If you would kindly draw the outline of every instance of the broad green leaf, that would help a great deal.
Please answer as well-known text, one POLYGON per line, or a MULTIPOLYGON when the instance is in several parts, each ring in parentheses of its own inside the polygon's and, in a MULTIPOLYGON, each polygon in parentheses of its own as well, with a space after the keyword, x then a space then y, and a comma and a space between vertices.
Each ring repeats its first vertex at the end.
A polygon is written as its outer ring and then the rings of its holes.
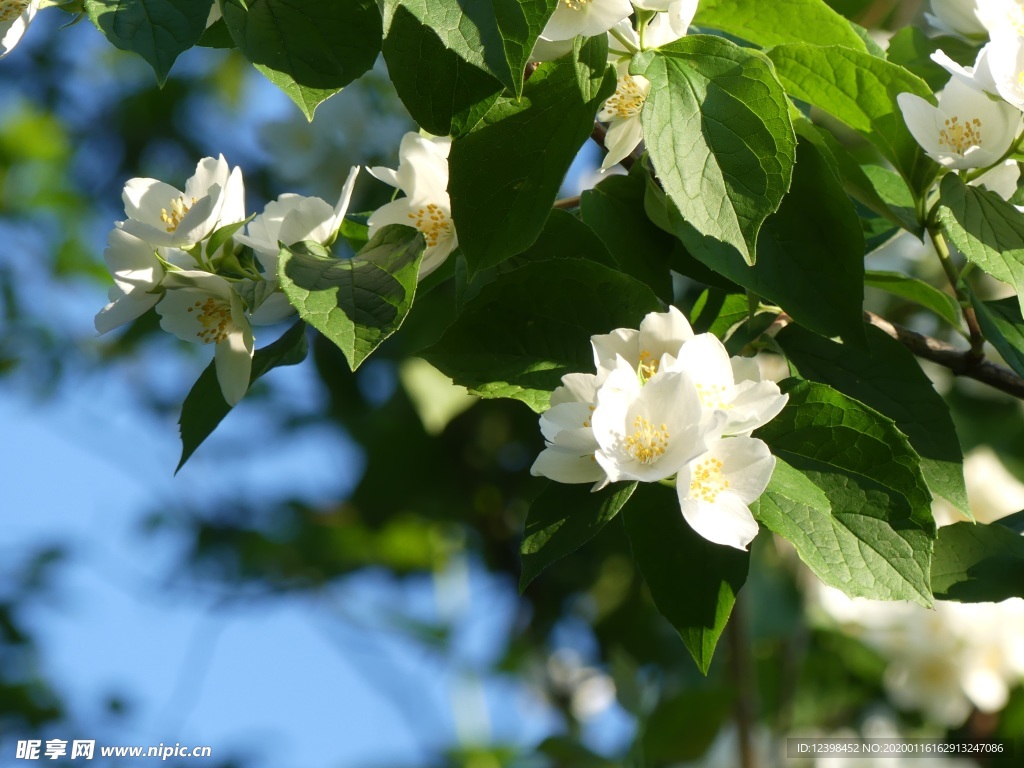
POLYGON ((613 484, 597 493, 591 493, 590 484, 564 484, 551 482, 531 504, 526 521, 524 539, 520 548, 522 565, 520 592, 544 569, 559 559, 575 551, 588 541, 619 513, 636 488, 637 482, 613 484))
POLYGON ((601 239, 615 258, 621 270, 648 284, 663 300, 672 301, 672 280, 669 267, 669 255, 675 246, 675 239, 649 221, 644 209, 645 179, 637 173, 626 176, 609 176, 593 188, 581 193, 580 212, 582 219, 601 239))
POLYGON ((423 27, 433 30, 444 47, 475 68, 489 74, 518 96, 522 93, 524 71, 534 46, 549 17, 557 6, 558 0, 491 0, 487 2, 468 2, 457 0, 386 0, 385 7, 388 15, 402 8, 419 21, 423 27))
POLYGON ((358 78, 372 67, 381 48, 382 22, 375 0, 221 0, 224 20, 238 48, 256 68, 290 97, 310 120, 321 102, 358 78))
POLYGON ((138 54, 151 65, 159 82, 162 86, 174 62, 179 55, 198 43, 203 34, 213 0, 84 0, 84 8, 91 21, 115 47, 138 54))
POLYGON ((421 234, 411 228, 392 225, 382 228, 356 256, 350 259, 336 259, 320 244, 308 241, 282 248, 278 268, 282 289, 301 317, 340 348, 353 371, 387 338, 401 326, 413 302, 420 262, 425 245, 421 234))
POLYGON ((898 272, 880 271, 865 271, 865 286, 882 290, 913 302, 934 312, 953 327, 958 329, 962 326, 960 306, 955 298, 920 280, 898 272))
POLYGON ((711 333, 720 339, 725 338, 729 330, 749 317, 750 310, 748 297, 744 294, 728 293, 715 289, 704 290, 694 304, 690 314, 690 321, 695 333, 711 333))
POLYGON ((863 235, 859 219, 840 183, 818 150, 807 142, 800 142, 791 188, 779 211, 766 221, 759 239, 757 263, 749 267, 738 252, 707 237, 702 237, 689 228, 672 205, 668 210, 669 217, 690 253, 703 264, 753 293, 778 305, 799 323, 825 336, 840 336, 854 340, 863 336, 862 308, 863 296, 863 235))
POLYGON ((534 242, 544 225, 564 177, 578 151, 592 133, 594 116, 602 102, 614 91, 615 77, 607 62, 607 42, 603 36, 584 41, 578 39, 572 56, 539 66, 526 83, 521 100, 500 96, 473 129, 453 142, 449 159, 450 173, 449 190, 461 248, 471 273, 484 269, 525 250, 534 242))
POLYGON ((425 24, 403 4, 389 5, 390 12, 386 19, 386 35, 382 48, 390 77, 401 100, 417 124, 432 134, 459 136, 479 121, 483 113, 492 105, 503 89, 502 84, 490 74, 467 62, 443 43, 436 30, 425 24))
MULTIPOLYGON (((859 581, 840 586, 850 594, 883 599, 904 599, 930 605, 932 601, 929 578, 935 526, 930 510, 931 496, 920 469, 920 458, 892 421, 876 411, 826 385, 814 382, 788 380, 783 387, 790 399, 782 413, 754 434, 769 444, 774 455, 802 473, 825 493, 833 510, 846 516, 843 524, 857 532, 857 537, 876 552, 870 557, 875 567, 859 581)), ((806 509, 781 509, 781 513, 800 516, 811 529, 803 532, 809 536, 817 525, 806 509)), ((792 500, 811 507, 804 492, 792 500)), ((775 512, 769 507, 762 515, 775 512)))
POLYGON ((932 587, 937 598, 962 602, 997 602, 1013 597, 1024 597, 1024 537, 1010 528, 997 523, 989 525, 961 522, 939 529, 932 566, 932 587))
POLYGON ((1013 287, 1024 309, 1024 292, 1024 216, 1012 205, 990 191, 966 185, 955 173, 945 175, 940 187, 940 206, 938 210, 938 220, 946 236, 967 259, 995 278, 1013 287))
MULTIPOLYGON (((175 473, 181 469, 194 452, 213 431, 231 409, 223 397, 217 378, 215 365, 212 361, 198 379, 184 401, 179 422, 182 445, 182 454, 175 473)), ((298 364, 304 360, 307 354, 306 323, 299 320, 276 341, 261 349, 256 350, 253 358, 249 386, 273 368, 298 364)))
POLYGON ((733 608, 738 592, 746 580, 750 557, 749 552, 709 542, 691 529, 682 516, 676 491, 657 484, 641 484, 634 493, 632 502, 623 514, 634 557, 659 611, 676 629, 702 672, 707 673, 716 646, 733 608))
POLYGON ((840 45, 864 52, 866 46, 850 23, 821 0, 700 0, 694 22, 697 26, 717 29, 765 48, 781 44, 812 40, 821 45, 840 45))
POLYGON ((944 497, 967 516, 971 517, 963 473, 963 455, 952 418, 947 405, 922 370, 913 354, 897 341, 873 326, 866 326, 867 344, 864 348, 840 344, 818 336, 792 324, 775 337, 788 359, 805 378, 824 383, 891 418, 920 456, 923 476, 932 492, 944 497))
POLYGON ((500 275, 495 281, 483 287, 436 344, 420 355, 470 392, 487 398, 504 397, 521 400, 537 412, 547 409, 550 392, 560 385, 563 374, 594 369, 590 335, 612 332, 614 328, 635 328, 648 312, 661 310, 660 302, 647 286, 606 266, 580 259, 561 259, 527 264, 519 269, 500 275))
POLYGON ((906 183, 900 175, 886 168, 871 164, 861 166, 862 171, 871 184, 875 192, 884 202, 888 208, 896 217, 896 224, 906 230, 921 236, 923 232, 923 226, 918 222, 913 195, 906 183))
POLYGON ((972 292, 971 300, 984 336, 994 346, 1008 366, 1024 378, 1024 322, 1017 299, 1012 298, 986 302, 979 299, 972 292))
POLYGON ((789 188, 795 157, 796 141, 784 93, 765 55, 717 37, 693 35, 654 51, 637 54, 630 65, 630 73, 646 76, 652 88, 642 110, 645 144, 660 182, 689 225, 703 235, 733 246, 749 264, 755 261, 755 246, 762 223, 778 206, 789 188))
POLYGON ((914 191, 921 192, 929 185, 937 170, 937 165, 925 156, 907 129, 896 103, 896 95, 904 92, 913 93, 927 99, 933 99, 932 91, 925 82, 901 67, 861 51, 836 46, 826 47, 803 42, 776 47, 768 53, 778 76, 789 94, 830 114, 867 138, 897 169, 914 191))

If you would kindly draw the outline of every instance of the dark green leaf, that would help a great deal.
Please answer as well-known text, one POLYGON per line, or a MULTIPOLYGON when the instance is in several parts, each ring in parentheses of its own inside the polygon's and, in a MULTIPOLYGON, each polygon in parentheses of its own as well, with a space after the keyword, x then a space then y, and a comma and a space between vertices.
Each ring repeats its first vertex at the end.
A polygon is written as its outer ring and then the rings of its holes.
POLYGON ((677 630, 701 671, 707 674, 714 650, 731 613, 737 595, 746 579, 750 557, 749 552, 709 542, 691 529, 682 516, 676 491, 656 484, 642 484, 636 489, 631 506, 622 514, 635 559, 659 611, 677 630))
POLYGON ((460 243, 471 273, 491 266, 530 247, 543 227, 564 177, 581 146, 590 136, 597 107, 614 91, 615 73, 607 65, 607 43, 603 36, 576 43, 573 56, 539 66, 527 82, 521 100, 501 96, 472 131, 453 142, 449 162, 451 172, 449 190, 460 243))
POLYGON ((722 726, 733 714, 735 703, 735 693, 729 689, 697 690, 690 689, 660 702, 648 718, 642 731, 644 758, 657 764, 697 761, 707 752, 722 726))
POLYGON ((874 326, 866 326, 867 344, 864 348, 840 344, 813 334, 792 324, 777 335, 776 340, 804 378, 825 383, 891 418, 921 457, 921 470, 931 491, 944 497, 967 516, 971 516, 963 474, 963 455, 948 407, 919 366, 913 354, 897 341, 874 326))
MULTIPOLYGON (((769 444, 773 454, 803 474, 823 491, 834 511, 845 516, 843 523, 866 547, 875 550, 869 557, 874 567, 857 580, 837 585, 850 594, 885 599, 905 599, 931 605, 932 599, 929 583, 931 554, 935 530, 930 508, 931 496, 920 469, 920 458, 891 419, 821 383, 786 381, 783 388, 791 398, 781 414, 754 434, 769 444)), ((811 516, 814 506, 803 491, 791 499, 792 510, 770 497, 760 515, 788 515, 805 522, 798 526, 803 534, 833 537, 830 528, 824 528, 811 516), (777 514, 770 505, 780 506, 777 514)), ((824 547, 835 549, 826 537, 824 547)))
POLYGON ((690 253, 705 265, 752 292, 778 305, 801 324, 825 336, 840 336, 853 341, 863 336, 862 310, 863 292, 863 237, 859 219, 841 185, 817 149, 801 141, 791 189, 778 212, 767 220, 758 241, 758 260, 753 266, 748 266, 739 253, 707 237, 702 237, 686 225, 673 207, 668 210, 669 217, 690 253))
POLYGON ((1010 368, 1024 378, 1024 325, 1018 299, 1012 298, 986 302, 979 299, 972 292, 971 300, 984 336, 996 349, 1010 368))
POLYGON ((238 48, 255 67, 281 89, 297 104, 309 120, 321 102, 358 78, 372 67, 381 48, 382 22, 375 0, 222 0, 224 20, 238 48))
POLYGON ((937 165, 925 156, 905 125, 896 103, 896 95, 907 92, 932 100, 932 92, 925 82, 901 67, 861 51, 835 46, 825 47, 803 42, 775 47, 769 54, 779 77, 789 94, 827 112, 867 138, 891 161, 913 190, 923 191, 935 176, 937 165))
POLYGON ((138 54, 151 65, 160 84, 164 83, 174 62, 179 55, 198 43, 204 32, 213 0, 84 0, 84 8, 90 19, 115 47, 138 54))
POLYGON ((702 292, 691 311, 690 318, 691 325, 696 333, 711 333, 720 339, 725 337, 730 329, 748 318, 750 313, 748 297, 744 294, 728 293, 715 289, 709 289, 702 292))
POLYGON ((1024 537, 1005 526, 996 524, 988 525, 962 522, 941 528, 938 533, 932 567, 932 584, 936 598, 966 602, 997 602, 1013 597, 1024 597, 1024 537))
MULTIPOLYGON (((184 402, 179 422, 182 445, 182 454, 175 473, 179 471, 194 452, 213 431, 231 409, 223 397, 217 377, 215 365, 212 361, 193 386, 184 402)), ((249 387, 259 378, 275 367, 294 365, 303 361, 307 355, 306 323, 298 321, 276 341, 265 347, 254 352, 249 387)))
POLYGON ((520 581, 520 592, 547 566, 576 550, 588 541, 616 516, 629 499, 636 487, 637 482, 613 484, 599 492, 592 493, 589 485, 565 484, 551 482, 531 504, 526 522, 524 538, 521 548, 522 571, 520 581))
POLYGON ((952 326, 958 329, 962 327, 960 306, 955 298, 920 280, 898 272, 878 271, 865 271, 865 286, 885 291, 913 302, 932 311, 952 326))
POLYGON ((388 226, 381 229, 355 257, 343 260, 334 258, 326 248, 316 242, 305 242, 282 248, 278 268, 282 289, 301 317, 340 348, 353 371, 387 338, 401 326, 413 302, 420 262, 425 245, 421 234, 408 227, 388 226))
POLYGON ((758 233, 765 218, 777 209, 790 184, 797 143, 790 119, 787 99, 766 57, 717 37, 693 35, 654 51, 637 54, 630 65, 630 73, 646 76, 652 87, 642 111, 645 143, 660 182, 689 225, 702 234, 736 248, 748 263, 753 263, 758 233))
POLYGON ((622 327, 636 328, 647 312, 660 311, 660 302, 647 286, 620 272, 587 260, 560 259, 533 263, 503 275, 481 289, 439 341, 422 354, 433 365, 473 393, 486 397, 506 397, 521 400, 539 413, 547 408, 550 392, 560 385, 563 374, 594 369, 589 336, 622 327))
POLYGON ((966 258, 989 274, 1013 287, 1022 303, 1024 300, 1024 216, 1012 205, 988 190, 966 185, 955 173, 945 175, 940 188, 940 206, 938 210, 938 220, 946 236, 966 258))
POLYGON ((701 0, 694 22, 697 26, 718 29, 765 48, 781 44, 812 40, 821 45, 838 45, 864 51, 865 45, 850 23, 820 0, 701 0))

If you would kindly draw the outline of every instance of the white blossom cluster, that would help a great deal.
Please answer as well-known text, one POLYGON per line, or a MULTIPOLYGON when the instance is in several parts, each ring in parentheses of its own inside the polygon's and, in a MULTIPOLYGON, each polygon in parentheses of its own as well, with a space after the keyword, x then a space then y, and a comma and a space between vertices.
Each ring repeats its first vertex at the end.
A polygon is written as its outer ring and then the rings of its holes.
POLYGON ((594 483, 594 491, 618 481, 660 482, 674 478, 682 514, 696 533, 713 542, 745 550, 759 529, 748 507, 766 489, 776 462, 764 442, 749 434, 776 416, 788 400, 773 381, 763 381, 755 359, 729 356, 723 344, 712 334, 695 335, 685 317, 673 306, 666 313, 649 313, 637 329, 621 329, 591 338, 596 374, 568 373, 551 396, 551 406, 539 419, 546 445, 530 472, 563 483, 594 483))
MULTIPOLYGON (((938 601, 932 611, 916 604, 875 601, 862 598, 849 598, 840 591, 818 584, 817 601, 831 621, 878 652, 888 662, 883 684, 895 705, 919 711, 936 724, 955 728, 963 723, 974 708, 983 712, 999 712, 1007 703, 1010 690, 1024 680, 1024 600, 1016 598, 999 603, 961 603, 938 601)), ((969 455, 965 461, 965 476, 972 509, 979 522, 987 523, 1024 508, 1024 485, 1010 474, 988 448, 969 455)), ((934 510, 940 526, 963 519, 951 506, 938 500, 934 510)))
POLYGON ((931 22, 941 29, 972 38, 989 37, 972 67, 961 66, 939 49, 931 58, 951 74, 951 78, 934 105, 922 97, 908 93, 898 94, 897 101, 909 130, 928 155, 944 167, 952 170, 991 169, 972 181, 1007 199, 1016 189, 1020 167, 1008 158, 1020 139, 1024 106, 1024 3, 1014 0, 932 0, 931 22))
MULTIPOLYGON (((186 341, 215 345, 215 367, 222 394, 230 406, 238 403, 248 390, 254 347, 253 325, 277 323, 295 312, 281 290, 277 274, 281 246, 310 241, 327 246, 335 241, 348 209, 359 168, 352 168, 334 207, 320 198, 287 193, 266 205, 263 211, 250 219, 246 213, 242 172, 220 156, 203 158, 182 191, 154 178, 129 179, 122 194, 126 217, 109 232, 104 258, 114 280, 107 305, 96 315, 95 326, 101 334, 133 321, 155 306, 163 329, 186 341)), ((406 194, 378 209, 368 220, 369 237, 385 224, 401 224, 421 230, 428 244, 421 263, 420 278, 437 268, 458 244, 447 194, 449 138, 427 138, 411 132, 401 140, 398 169, 372 168, 369 172, 406 194)))

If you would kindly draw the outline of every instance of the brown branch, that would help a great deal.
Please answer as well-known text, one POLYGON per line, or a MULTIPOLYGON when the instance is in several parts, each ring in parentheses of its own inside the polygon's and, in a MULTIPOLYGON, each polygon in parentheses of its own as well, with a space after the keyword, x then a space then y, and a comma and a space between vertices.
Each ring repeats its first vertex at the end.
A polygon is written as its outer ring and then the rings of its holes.
POLYGON ((753 742, 754 728, 756 721, 756 678, 751 664, 749 640, 746 630, 746 595, 738 595, 726 632, 729 647, 729 669, 731 680, 737 692, 733 713, 737 730, 739 761, 741 768, 757 768, 757 758, 753 742))
POLYGON ((979 357, 971 350, 961 350, 948 343, 915 332, 901 326, 896 325, 871 312, 864 312, 865 320, 901 343, 917 356, 939 364, 951 370, 954 374, 974 379, 1018 398, 1024 399, 1024 379, 1011 370, 979 357))
POLYGON ((581 199, 579 195, 569 197, 556 200, 551 207, 558 209, 567 210, 578 208, 580 204, 581 199))

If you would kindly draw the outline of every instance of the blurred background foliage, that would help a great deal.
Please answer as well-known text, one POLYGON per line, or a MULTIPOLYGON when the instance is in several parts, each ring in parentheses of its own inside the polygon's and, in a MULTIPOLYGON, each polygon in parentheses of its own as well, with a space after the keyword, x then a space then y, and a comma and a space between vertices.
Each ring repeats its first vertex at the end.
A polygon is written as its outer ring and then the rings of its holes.
MULTIPOLYGON (((518 551, 526 509, 543 484, 527 472, 542 443, 534 413, 515 401, 476 402, 415 356, 451 321, 456 300, 451 268, 428 281, 404 327, 355 375, 330 343, 316 337, 298 389, 281 386, 281 370, 263 379, 228 420, 237 426, 203 445, 194 461, 225 477, 259 456, 284 463, 290 434, 313 431, 334 472, 328 493, 310 494, 281 477, 283 492, 219 496, 185 493, 198 471, 187 466, 173 482, 182 493, 138 509, 137 542, 166 553, 165 587, 187 602, 216 592, 221 609, 301 601, 335 615, 372 646, 384 635, 402 637, 406 654, 445 659, 457 670, 452 686, 500 685, 528 696, 512 717, 543 717, 539 738, 511 739, 459 724, 478 717, 452 696, 454 728, 413 765, 462 767, 541 766, 796 765, 778 755, 787 734, 842 734, 1018 737, 1024 728, 1024 697, 1017 670, 1004 671, 1009 698, 992 712, 972 706, 964 719, 943 721, 893 693, 891 647, 871 640, 872 620, 829 613, 795 555, 765 532, 755 543, 752 569, 726 640, 705 679, 644 591, 618 520, 607 526, 589 545, 550 568, 517 597, 518 551), (487 654, 465 654, 459 603, 470 584, 485 584, 501 608, 487 654), (368 574, 393 597, 412 584, 427 600, 341 600, 347 584, 357 592, 368 574)), ((243 168, 251 212, 285 191, 319 195, 333 202, 350 165, 395 165, 399 137, 411 127, 382 70, 376 71, 322 106, 312 125, 230 50, 196 49, 184 55, 161 90, 144 63, 109 47, 87 22, 58 30, 66 15, 46 10, 16 52, 0 63, 0 353, 0 390, 42 409, 85 379, 132 392, 124 411, 173 437, 179 404, 206 362, 158 332, 152 312, 116 338, 96 339, 89 326, 109 281, 101 256, 107 230, 120 216, 120 190, 128 177, 149 176, 180 184, 200 157, 221 152, 243 168)), ((54 578, 74 555, 74 542, 54 535, 0 561, 0 758, 10 759, 13 740, 81 732, 43 651, 52 631, 28 607, 64 599, 54 578)), ((971 383, 953 382, 934 372, 953 409, 965 452, 989 445, 1013 473, 1024 476, 1024 417, 1020 403, 971 383)), ((883 36, 920 17, 920 2, 833 0, 833 7, 883 36)), ((410 682, 378 677, 405 716, 405 725, 382 724, 377 739, 386 746, 391 728, 430 729, 410 682)), ((868 257, 871 268, 929 269, 918 244, 905 238, 868 257)), ((888 317, 936 334, 909 304, 871 293, 870 305, 888 317)), ((352 210, 371 210, 387 199, 388 190, 364 179, 352 210)), ((131 717, 133 701, 112 693, 104 702, 113 726, 131 717)), ((395 765, 391 758, 355 764, 341 742, 322 765, 395 765)), ((259 754, 226 756, 215 749, 213 765, 262 765, 259 754)), ((677 304, 689 309, 700 287, 680 282, 677 304)), ((10 517, 32 511, 8 508, 0 486, 0 510, 10 517)))

